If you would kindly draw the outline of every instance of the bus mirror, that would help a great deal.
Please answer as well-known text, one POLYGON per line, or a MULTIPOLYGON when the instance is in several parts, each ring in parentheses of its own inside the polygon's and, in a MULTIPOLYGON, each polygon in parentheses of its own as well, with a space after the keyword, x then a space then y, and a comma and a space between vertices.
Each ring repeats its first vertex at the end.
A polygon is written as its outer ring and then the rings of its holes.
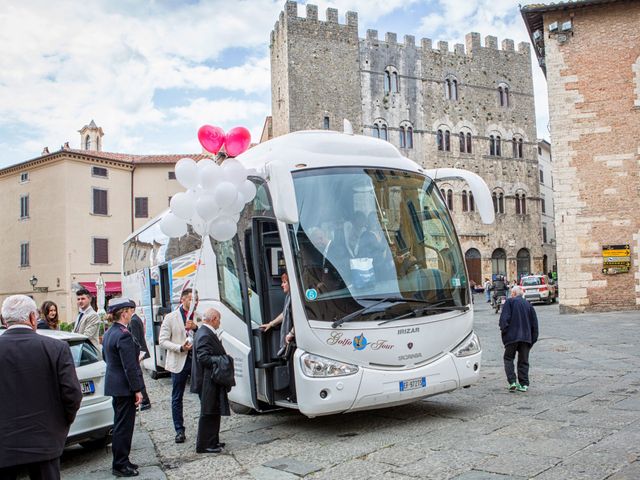
POLYGON ((297 206, 294 186, 292 176, 289 167, 284 163, 275 161, 270 163, 267 167, 268 180, 272 197, 273 207, 274 213, 277 219, 286 223, 295 224, 299 222, 298 210, 297 206))
POLYGON ((495 216, 491 194, 487 185, 483 179, 478 175, 468 170, 452 168, 441 168, 439 169, 432 169, 426 170, 425 174, 435 181, 448 179, 461 180, 465 181, 469 186, 474 198, 477 209, 484 224, 490 224, 494 222, 495 216))

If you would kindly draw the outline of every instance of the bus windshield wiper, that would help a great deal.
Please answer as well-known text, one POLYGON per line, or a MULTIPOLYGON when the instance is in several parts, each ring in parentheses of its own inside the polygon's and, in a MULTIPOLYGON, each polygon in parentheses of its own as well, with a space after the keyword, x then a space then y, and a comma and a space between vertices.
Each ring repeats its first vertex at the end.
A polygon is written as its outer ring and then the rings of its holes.
POLYGON ((344 323, 352 320, 357 317, 361 316, 372 308, 380 304, 388 302, 398 303, 401 302, 405 302, 424 303, 429 304, 430 302, 424 300, 400 297, 394 297, 375 298, 367 297, 366 300, 378 300, 372 304, 355 311, 339 319, 334 320, 332 324, 332 328, 336 328, 344 323))
POLYGON ((416 310, 411 311, 393 318, 386 320, 378 324, 378 326, 383 325, 390 322, 407 318, 413 316, 417 317, 427 312, 437 312, 458 311, 462 311, 464 312, 469 310, 469 306, 459 306, 455 305, 449 306, 441 306, 441 304, 445 302, 441 302, 431 305, 426 305, 416 310))

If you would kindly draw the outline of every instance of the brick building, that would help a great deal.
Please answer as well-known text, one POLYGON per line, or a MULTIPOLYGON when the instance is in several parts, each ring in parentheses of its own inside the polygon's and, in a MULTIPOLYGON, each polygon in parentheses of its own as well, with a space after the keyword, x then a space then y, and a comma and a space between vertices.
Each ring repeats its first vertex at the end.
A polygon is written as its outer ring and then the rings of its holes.
POLYGON ((493 193, 497 220, 492 226, 482 224, 467 186, 461 182, 444 182, 439 184, 452 212, 472 279, 478 283, 494 274, 505 274, 511 279, 522 273, 543 272, 539 176, 534 104, 529 43, 521 43, 515 48, 513 40, 503 39, 499 49, 497 37, 488 36, 482 41, 478 33, 467 34, 465 45, 456 44, 451 51, 446 41, 433 46, 431 39, 424 38, 417 45, 415 37, 408 35, 399 43, 395 33, 387 33, 382 41, 375 30, 368 30, 365 38, 358 38, 358 13, 346 12, 346 24, 339 23, 337 9, 327 9, 326 20, 319 20, 317 6, 306 4, 306 17, 299 17, 297 2, 288 1, 271 34, 272 118, 267 120, 263 138, 306 129, 342 129, 343 117, 352 121, 354 132, 386 139, 400 149, 404 155, 427 167, 454 167, 468 169, 483 177, 493 193))
POLYGON ((640 25, 640 2, 620 0, 580 0, 546 5, 537 4, 523 7, 521 12, 530 34, 541 66, 546 75, 548 86, 555 192, 555 213, 557 252, 561 307, 563 311, 598 311, 640 308, 640 162, 640 25))

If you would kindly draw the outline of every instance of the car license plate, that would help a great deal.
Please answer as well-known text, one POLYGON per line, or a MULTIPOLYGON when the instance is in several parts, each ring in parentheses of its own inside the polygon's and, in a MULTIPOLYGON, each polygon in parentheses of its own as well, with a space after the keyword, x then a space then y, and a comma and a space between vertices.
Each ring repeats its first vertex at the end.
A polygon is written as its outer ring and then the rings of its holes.
POLYGON ((426 377, 420 377, 418 378, 404 380, 399 382, 399 389, 401 392, 404 391, 412 390, 426 387, 426 377))
POLYGON ((93 380, 88 380, 90 381, 85 381, 81 382, 81 390, 84 396, 85 395, 90 395, 94 393, 95 393, 95 386, 93 380))

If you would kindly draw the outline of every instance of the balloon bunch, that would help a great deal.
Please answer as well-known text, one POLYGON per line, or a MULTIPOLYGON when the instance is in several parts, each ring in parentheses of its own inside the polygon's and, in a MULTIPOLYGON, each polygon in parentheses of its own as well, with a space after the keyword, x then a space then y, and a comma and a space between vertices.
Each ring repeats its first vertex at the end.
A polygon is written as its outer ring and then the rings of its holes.
MULTIPOLYGON (((183 158, 177 162, 175 169, 176 179, 187 190, 174 195, 170 202, 170 211, 160 220, 160 228, 168 237, 180 237, 187 233, 187 224, 191 225, 194 231, 201 236, 208 234, 218 241, 226 241, 234 237, 237 231, 237 223, 244 205, 253 200, 256 194, 256 187, 248 178, 248 172, 239 161, 233 158, 226 158, 221 165, 210 159, 203 159, 196 163, 193 159, 183 158)), ((204 125, 198 132, 199 139, 204 148, 212 153, 218 153, 224 143, 227 155, 238 155, 247 149, 250 142, 250 134, 242 126, 231 130, 226 136, 221 128, 204 125)), ((226 156, 220 152, 218 158, 222 159, 226 156)))

